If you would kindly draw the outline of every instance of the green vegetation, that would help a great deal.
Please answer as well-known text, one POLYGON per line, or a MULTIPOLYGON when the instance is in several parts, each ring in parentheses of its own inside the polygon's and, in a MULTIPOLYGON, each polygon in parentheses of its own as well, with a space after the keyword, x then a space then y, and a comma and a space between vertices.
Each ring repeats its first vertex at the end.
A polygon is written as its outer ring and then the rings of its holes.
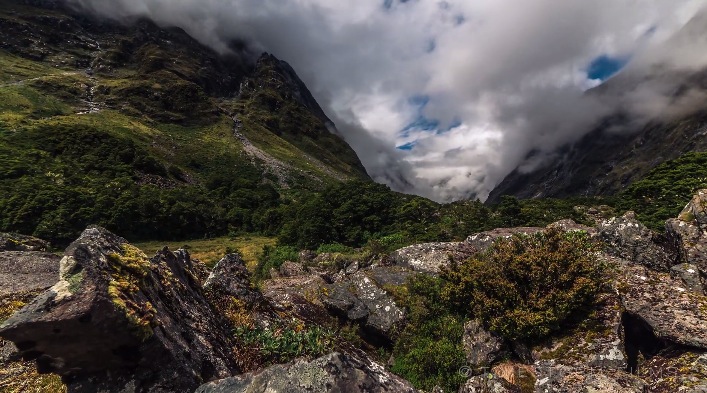
POLYGON ((320 326, 308 327, 298 326, 274 326, 267 328, 237 327, 234 332, 237 340, 247 346, 256 348, 259 354, 263 359, 265 364, 285 363, 302 356, 315 357, 323 355, 333 348, 335 340, 333 332, 320 326))
POLYGON ((560 330, 564 323, 575 313, 584 310, 593 304, 596 296, 602 289, 605 268, 596 258, 597 249, 584 232, 562 232, 557 229, 533 235, 516 235, 509 239, 498 239, 490 250, 466 261, 452 266, 440 276, 449 283, 444 290, 444 298, 458 309, 483 322, 490 331, 506 339, 528 341, 540 339, 560 330))
POLYGON ((467 362, 462 346, 463 328, 463 317, 456 314, 441 295, 445 284, 441 279, 423 275, 419 275, 412 278, 406 286, 395 292, 397 296, 396 301, 408 309, 408 322, 395 345, 393 351, 394 363, 392 371, 413 383, 415 387, 429 391, 437 385, 443 388, 445 392, 456 392, 466 379, 459 371, 467 362))
POLYGON ((686 154, 677 159, 663 163, 651 171, 642 179, 634 183, 616 197, 615 205, 621 211, 632 210, 636 212, 640 220, 650 228, 659 231, 665 230, 665 219, 676 217, 689 201, 696 190, 707 187, 707 153, 696 152, 686 154))
POLYGON ((279 246, 275 247, 269 246, 265 246, 262 253, 258 259, 258 263, 255 270, 254 277, 256 282, 270 276, 270 269, 279 269, 285 261, 299 261, 299 250, 291 246, 279 246))

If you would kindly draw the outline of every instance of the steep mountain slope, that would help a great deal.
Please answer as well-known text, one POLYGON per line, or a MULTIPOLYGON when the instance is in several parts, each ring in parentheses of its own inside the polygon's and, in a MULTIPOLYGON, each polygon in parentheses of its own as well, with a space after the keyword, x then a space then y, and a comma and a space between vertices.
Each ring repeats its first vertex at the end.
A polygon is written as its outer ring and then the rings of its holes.
MULTIPOLYGON (((523 198, 612 195, 644 176, 659 164, 679 157, 688 152, 707 150, 707 105, 701 102, 696 107, 680 115, 660 119, 659 113, 651 113, 659 118, 641 126, 631 125, 632 120, 622 108, 616 108, 616 112, 590 133, 572 145, 566 146, 559 151, 555 160, 531 173, 512 172, 497 186, 488 199, 489 203, 497 203, 502 195, 512 195, 523 198)), ((667 56, 678 56, 685 47, 700 54, 707 46, 704 33, 707 29, 707 12, 701 12, 671 39, 638 58, 629 67, 616 77, 588 93, 595 96, 624 97, 641 90, 657 92, 672 102, 677 102, 690 96, 703 96, 707 91, 707 70, 695 68, 693 64, 684 64, 681 71, 671 71, 662 64, 675 60, 667 56)))
POLYGON ((234 42, 230 54, 221 55, 195 41, 180 29, 160 27, 145 19, 123 24, 82 15, 57 2, 0 1, 0 6, 0 201, 0 228, 62 241, 71 239, 89 222, 101 224, 133 238, 175 238, 235 230, 253 230, 265 226, 263 216, 299 190, 317 190, 344 180, 369 178, 355 153, 344 141, 289 64, 268 55, 252 55, 243 43, 234 42))

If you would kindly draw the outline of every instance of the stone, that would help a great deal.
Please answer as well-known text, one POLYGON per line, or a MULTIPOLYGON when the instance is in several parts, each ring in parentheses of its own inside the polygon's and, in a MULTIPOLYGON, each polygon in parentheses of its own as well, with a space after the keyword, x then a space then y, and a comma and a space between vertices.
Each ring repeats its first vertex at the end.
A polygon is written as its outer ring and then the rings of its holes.
POLYGON ((621 217, 615 217, 601 222, 598 227, 598 237, 605 245, 606 252, 612 256, 657 270, 666 271, 677 261, 677 255, 672 255, 654 241, 654 235, 650 230, 637 220, 635 213, 628 212, 621 217))
POLYGON ((695 265, 684 263, 673 266, 670 271, 671 277, 682 282, 683 286, 688 290, 695 293, 703 295, 705 294, 700 274, 699 268, 695 265))
POLYGON ((366 332, 384 340, 390 342, 398 331, 404 321, 404 311, 398 307, 392 297, 365 271, 359 271, 345 280, 326 286, 322 292, 321 301, 330 311, 351 321, 360 323, 362 327, 366 332))
POLYGON ((200 283, 191 271, 192 261, 185 250, 174 252, 164 249, 151 259, 123 239, 100 227, 89 227, 68 247, 60 264, 60 280, 0 326, 0 337, 14 342, 23 358, 36 361, 39 373, 58 373, 68 384, 69 392, 160 392, 191 391, 205 381, 226 377, 236 371, 230 353, 233 347, 223 324, 203 295, 200 283))
POLYGON ((636 376, 623 371, 595 369, 590 367, 576 367, 557 364, 551 360, 537 362, 535 366, 537 380, 535 386, 535 392, 542 393, 644 393, 647 386, 645 382, 636 376))
POLYGON ((687 205, 679 215, 677 219, 671 219, 666 222, 666 230, 669 236, 673 241, 674 245, 678 250, 682 262, 697 266, 702 276, 707 275, 707 216, 705 212, 705 204, 707 200, 707 190, 700 190, 687 205))
POLYGON ((39 251, 43 252, 49 250, 50 246, 49 242, 30 236, 13 233, 0 233, 0 252, 7 251, 39 251))
POLYGON ((49 288, 59 280, 59 263, 61 257, 54 254, 43 252, 27 252, 9 251, 7 252, 0 252, 0 297, 10 294, 41 289, 42 290, 49 288))
POLYGON ((641 266, 626 264, 620 267, 621 272, 615 286, 620 296, 622 305, 627 314, 646 323, 650 330, 659 340, 666 340, 672 343, 698 348, 707 349, 707 296, 690 292, 681 281, 673 279, 668 274, 653 271, 641 266))
POLYGON ((475 234, 468 237, 465 241, 468 245, 470 245, 475 252, 485 252, 498 238, 509 238, 515 235, 530 235, 545 231, 545 228, 533 227, 517 227, 515 228, 500 228, 475 234))
POLYGON ((414 245, 402 248, 392 253, 389 259, 398 265, 407 267, 416 271, 421 272, 434 274, 439 273, 440 268, 448 266, 451 260, 455 260, 459 262, 469 258, 475 253, 475 249, 465 242, 450 242, 448 243, 427 243, 414 245))
POLYGON ((229 296, 240 300, 244 302, 250 307, 257 306, 263 304, 265 300, 261 292, 254 288, 250 280, 251 274, 248 270, 245 263, 239 254, 228 254, 216 264, 203 286, 204 290, 211 298, 229 296))
POLYGON ((497 362, 500 358, 506 354, 504 342, 499 338, 486 331, 481 324, 477 320, 472 320, 465 323, 464 327, 463 344, 464 350, 466 354, 468 365, 473 370, 483 371, 482 369, 490 366, 497 362))
POLYGON ((247 393, 256 392, 299 393, 303 392, 318 393, 339 392, 344 393, 412 393, 417 392, 409 383, 386 371, 384 367, 363 356, 357 356, 339 353, 334 353, 312 360, 301 359, 289 364, 275 365, 257 373, 250 373, 206 384, 198 388, 195 393, 247 393))
POLYGON ((472 377, 459 389, 458 393, 521 393, 520 388, 509 383, 502 378, 492 373, 484 373, 484 374, 472 377))
POLYGON ((279 270, 280 276, 285 277, 294 277, 304 275, 306 274, 305 268, 302 264, 288 261, 285 261, 281 266, 279 270))

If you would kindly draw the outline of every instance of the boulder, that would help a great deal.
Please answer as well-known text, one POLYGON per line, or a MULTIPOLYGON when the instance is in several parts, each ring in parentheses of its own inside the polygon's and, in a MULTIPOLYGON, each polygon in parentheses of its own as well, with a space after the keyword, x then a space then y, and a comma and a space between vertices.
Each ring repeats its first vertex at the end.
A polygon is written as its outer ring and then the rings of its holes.
POLYGON ((517 386, 511 384, 502 378, 492 373, 484 373, 484 374, 471 377, 458 391, 460 393, 522 393, 521 389, 517 386))
POLYGON ((288 261, 285 261, 281 266, 279 270, 280 276, 285 277, 293 277, 305 275, 307 274, 306 270, 302 264, 288 261))
POLYGON ((26 252, 11 251, 7 252, 0 252, 0 297, 16 293, 47 289, 56 283, 59 279, 59 262, 61 257, 54 254, 43 252, 26 252))
POLYGON ((468 365, 472 370, 481 372, 495 363, 506 354, 504 342, 499 338, 486 331, 481 324, 477 320, 472 320, 465 323, 464 327, 463 344, 464 350, 466 354, 468 365))
POLYGON ((585 232, 592 236, 596 236, 598 229, 577 223, 573 220, 569 219, 565 219, 550 224, 546 227, 549 229, 558 229, 564 232, 585 232))
POLYGON ((398 307, 393 299, 382 286, 375 281, 367 271, 359 271, 345 280, 326 286, 322 291, 321 302, 333 313, 354 322, 360 323, 363 329, 368 333, 390 343, 404 320, 404 311, 398 307))
POLYGON ((317 274, 310 274, 310 275, 291 277, 283 277, 266 280, 263 284, 262 290, 265 297, 274 309, 276 311, 281 314, 292 315, 307 323, 326 324, 330 321, 330 315, 320 300, 320 296, 323 290, 330 282, 326 280, 324 276, 317 274))
MULTIPOLYGON (((620 296, 622 305, 628 318, 635 318, 637 323, 645 323, 648 329, 641 329, 653 334, 660 340, 696 348, 707 349, 707 296, 690 292, 681 281, 673 279, 669 274, 652 271, 642 266, 625 264, 621 267, 621 273, 615 286, 620 296)), ((630 333, 626 331, 627 341, 630 333)))
POLYGON ((679 251, 682 262, 697 266, 702 275, 707 275, 707 216, 705 212, 705 208, 707 200, 707 190, 700 190, 687 205, 679 215, 677 219, 671 219, 666 222, 666 229, 675 246, 679 251))
POLYGON ((470 245, 475 252, 485 252, 498 238, 509 238, 515 235, 532 235, 544 231, 544 228, 534 227, 518 227, 514 228, 500 228, 475 234, 468 237, 465 241, 468 245, 470 245))
POLYGON ((647 386, 645 382, 636 376, 625 372, 616 370, 612 371, 587 367, 576 367, 557 364, 553 361, 542 361, 535 364, 536 376, 535 392, 542 393, 644 393, 647 386))
POLYGON ((683 286, 688 290, 695 293, 705 295, 699 268, 695 265, 684 263, 673 266, 670 271, 671 277, 682 282, 683 286))
POLYGON ((290 364, 276 365, 257 373, 250 373, 205 384, 197 389, 195 393, 242 393, 261 392, 294 393, 306 392, 317 393, 339 392, 344 393, 412 393, 417 392, 409 383, 386 371, 384 367, 363 356, 333 353, 311 361, 300 359, 290 364))
POLYGON ((212 298, 232 297, 241 301, 251 308, 265 303, 265 300, 261 292, 254 288, 250 280, 251 274, 248 270, 245 263, 239 254, 228 254, 215 265, 211 273, 206 280, 203 287, 205 292, 212 298))
POLYGON ((448 266, 451 260, 462 261, 469 258, 477 251, 466 242, 450 242, 448 243, 429 243, 413 245, 399 249, 391 254, 390 259, 397 265, 408 267, 415 271, 433 274, 439 273, 440 268, 448 266))
POLYGON ((624 216, 612 218, 601 222, 598 227, 598 237, 605 245, 605 250, 609 255, 657 270, 666 271, 676 262, 677 256, 669 253, 661 246, 656 243, 654 235, 649 229, 639 222, 633 212, 627 212, 624 216))
POLYGON ((7 251, 47 251, 50 247, 49 242, 30 236, 22 235, 14 233, 0 233, 0 252, 7 251))
POLYGON ((123 239, 99 227, 89 227, 66 251, 60 265, 60 281, 0 326, 0 336, 15 343, 24 359, 35 359, 40 373, 52 372, 61 375, 68 384, 70 392, 160 392, 191 391, 205 381, 226 377, 236 370, 230 359, 231 345, 223 324, 203 295, 200 283, 191 271, 193 263, 184 249, 174 253, 164 249, 150 260, 139 250, 123 239))

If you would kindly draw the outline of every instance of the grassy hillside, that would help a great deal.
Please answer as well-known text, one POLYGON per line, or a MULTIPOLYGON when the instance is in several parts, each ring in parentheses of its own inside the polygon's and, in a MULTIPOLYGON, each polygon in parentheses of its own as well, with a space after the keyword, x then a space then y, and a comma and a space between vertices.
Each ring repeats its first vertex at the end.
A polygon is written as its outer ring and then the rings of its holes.
POLYGON ((340 137, 329 132, 318 105, 296 99, 303 85, 290 72, 289 66, 268 55, 253 63, 246 54, 218 55, 176 29, 161 29, 145 20, 128 27, 105 21, 87 19, 60 8, 48 9, 0 1, 0 231, 15 231, 37 235, 61 245, 73 239, 89 223, 102 225, 133 240, 148 239, 170 240, 248 232, 274 233, 277 223, 269 212, 305 193, 343 181, 368 178, 358 158, 340 137))

